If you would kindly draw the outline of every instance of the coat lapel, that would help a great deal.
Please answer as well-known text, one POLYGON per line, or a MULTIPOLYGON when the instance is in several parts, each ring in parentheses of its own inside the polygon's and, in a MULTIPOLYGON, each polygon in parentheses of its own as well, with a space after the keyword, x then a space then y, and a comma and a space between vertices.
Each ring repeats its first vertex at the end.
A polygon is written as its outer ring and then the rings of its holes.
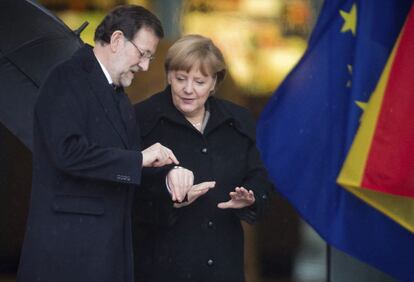
POLYGON ((113 91, 112 87, 109 85, 105 76, 94 55, 90 46, 85 46, 86 49, 83 55, 84 68, 88 74, 88 80, 90 88, 99 101, 106 115, 114 129, 120 137, 125 147, 129 147, 129 142, 126 130, 121 117, 117 108, 111 96, 113 91))
POLYGON ((137 131, 135 112, 132 106, 128 97, 125 93, 118 93, 123 96, 119 104, 119 108, 122 118, 124 124, 127 131, 128 141, 130 149, 131 148, 133 148, 137 147, 137 142, 138 142, 137 138, 139 138, 139 134, 137 131))
MULTIPOLYGON (((144 120, 142 131, 142 135, 145 136, 153 128, 160 118, 165 118, 175 123, 188 127, 192 127, 191 125, 179 111, 175 107, 172 102, 171 91, 169 85, 162 93, 161 99, 157 100, 158 104, 153 106, 155 107, 150 109, 156 112, 156 115, 151 114, 148 116, 153 117, 149 120, 144 120)), ((208 99, 206 103, 209 103, 210 118, 205 129, 203 134, 206 135, 213 131, 221 125, 227 122, 232 125, 234 124, 234 117, 220 106, 217 102, 215 97, 213 96, 208 99)), ((197 130, 194 128, 195 132, 197 130)))
POLYGON ((115 104, 111 95, 113 95, 112 90, 109 84, 93 83, 93 79, 89 80, 89 81, 92 89, 94 93, 97 97, 101 104, 107 116, 113 127, 118 134, 121 138, 126 148, 129 144, 125 128, 123 124, 122 118, 115 104))
POLYGON ((209 105, 210 114, 210 118, 208 122, 204 131, 204 134, 207 135, 223 124, 225 123, 229 123, 230 125, 234 123, 234 119, 228 112, 224 111, 223 110, 218 104, 215 98, 216 97, 211 96, 207 101, 209 105))

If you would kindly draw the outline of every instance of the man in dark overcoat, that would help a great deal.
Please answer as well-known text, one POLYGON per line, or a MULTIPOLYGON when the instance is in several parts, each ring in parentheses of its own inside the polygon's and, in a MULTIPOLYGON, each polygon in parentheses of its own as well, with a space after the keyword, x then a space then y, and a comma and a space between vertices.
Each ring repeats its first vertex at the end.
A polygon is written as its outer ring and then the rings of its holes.
POLYGON ((157 143, 140 152, 139 129, 129 100, 123 91, 123 87, 129 86, 136 72, 147 70, 159 41, 163 36, 163 29, 157 17, 143 7, 132 5, 116 7, 105 18, 95 31, 95 47, 85 45, 70 58, 53 69, 43 85, 35 108, 32 193, 26 233, 18 272, 17 281, 26 282, 44 281, 57 282, 104 282, 133 281, 133 258, 131 234, 131 207, 134 190, 140 184, 142 167, 158 167, 178 162, 171 150, 157 143))

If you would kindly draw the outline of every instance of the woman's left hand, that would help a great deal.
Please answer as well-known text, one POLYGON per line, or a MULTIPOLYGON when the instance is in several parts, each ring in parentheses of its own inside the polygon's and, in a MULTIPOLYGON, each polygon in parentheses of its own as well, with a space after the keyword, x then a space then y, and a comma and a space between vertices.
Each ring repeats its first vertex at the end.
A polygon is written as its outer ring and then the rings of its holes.
POLYGON ((229 193, 231 199, 230 200, 226 202, 222 202, 217 205, 219 209, 229 209, 227 208, 240 209, 249 206, 255 203, 255 199, 254 194, 252 190, 248 190, 243 187, 237 187, 236 186, 235 191, 229 193))

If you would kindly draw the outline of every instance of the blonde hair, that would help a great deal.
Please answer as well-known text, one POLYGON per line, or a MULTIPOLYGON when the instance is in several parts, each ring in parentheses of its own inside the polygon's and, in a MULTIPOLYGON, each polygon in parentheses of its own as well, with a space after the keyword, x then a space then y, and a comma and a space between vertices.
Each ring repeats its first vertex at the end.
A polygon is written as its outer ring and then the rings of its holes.
POLYGON ((168 75, 168 71, 181 70, 189 72, 194 67, 198 67, 203 75, 211 75, 216 78, 216 86, 222 82, 226 73, 226 66, 223 55, 217 46, 215 46, 211 39, 200 35, 186 35, 174 43, 168 50, 165 61, 165 70, 168 75))

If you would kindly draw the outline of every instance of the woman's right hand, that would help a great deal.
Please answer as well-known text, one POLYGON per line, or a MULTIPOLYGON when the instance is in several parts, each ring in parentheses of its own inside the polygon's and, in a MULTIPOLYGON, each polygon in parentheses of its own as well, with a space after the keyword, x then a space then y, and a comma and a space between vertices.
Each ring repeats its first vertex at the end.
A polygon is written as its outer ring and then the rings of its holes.
POLYGON ((178 203, 174 203, 174 208, 179 208, 190 205, 192 203, 198 198, 208 192, 210 189, 215 187, 216 182, 214 181, 206 181, 208 182, 203 182, 199 184, 195 185, 193 185, 190 189, 187 194, 187 200, 186 202, 178 203))

